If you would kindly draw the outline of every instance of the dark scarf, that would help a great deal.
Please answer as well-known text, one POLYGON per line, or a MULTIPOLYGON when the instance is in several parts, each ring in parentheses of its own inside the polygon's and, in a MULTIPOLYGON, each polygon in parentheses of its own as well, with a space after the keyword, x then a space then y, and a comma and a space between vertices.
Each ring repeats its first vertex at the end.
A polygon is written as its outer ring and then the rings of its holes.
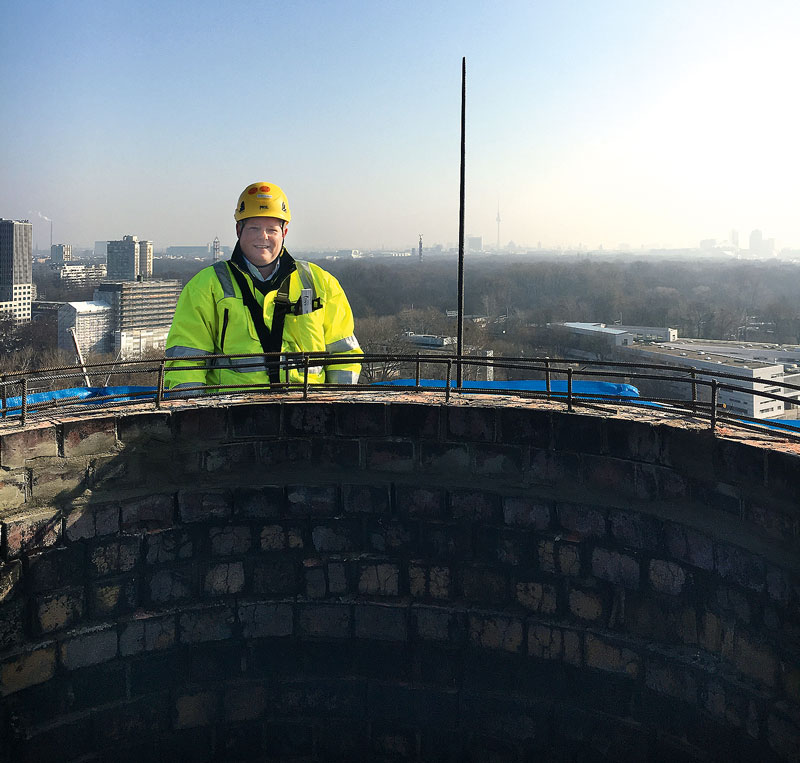
POLYGON ((240 248, 238 240, 231 255, 230 262, 236 266, 244 273, 249 276, 255 288, 264 295, 279 288, 280 284, 296 269, 295 261, 285 248, 283 247, 279 256, 279 262, 277 270, 269 280, 263 281, 253 278, 248 267, 246 259, 240 248))

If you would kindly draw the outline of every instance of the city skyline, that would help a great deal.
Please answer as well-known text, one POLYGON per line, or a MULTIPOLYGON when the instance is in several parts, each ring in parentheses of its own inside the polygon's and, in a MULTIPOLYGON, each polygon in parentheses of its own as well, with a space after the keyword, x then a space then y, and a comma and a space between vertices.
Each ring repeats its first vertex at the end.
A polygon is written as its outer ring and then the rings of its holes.
POLYGON ((675 2, 659 9, 632 2, 508 3, 493 9, 474 2, 379 4, 352 1, 330 6, 301 1, 277 14, 268 2, 249 10, 246 23, 227 8, 201 0, 187 13, 180 3, 149 4, 84 0, 62 7, 35 1, 6 9, 0 37, 0 88, 7 117, 0 128, 4 172, 0 184, 0 214, 9 219, 31 219, 38 248, 54 243, 86 244, 136 231, 161 249, 174 244, 233 243, 233 205, 242 188, 257 178, 281 182, 295 214, 287 242, 289 249, 413 247, 421 230, 430 243, 458 240, 458 129, 461 55, 467 56, 467 230, 493 243, 499 213, 501 245, 511 240, 522 246, 616 248, 621 243, 669 248, 695 247, 702 238, 725 239, 732 226, 744 234, 759 228, 780 247, 800 248, 795 182, 800 170, 796 141, 797 107, 791 97, 800 9, 788 2, 675 2), (130 42, 129 54, 119 56, 121 39, 130 42))

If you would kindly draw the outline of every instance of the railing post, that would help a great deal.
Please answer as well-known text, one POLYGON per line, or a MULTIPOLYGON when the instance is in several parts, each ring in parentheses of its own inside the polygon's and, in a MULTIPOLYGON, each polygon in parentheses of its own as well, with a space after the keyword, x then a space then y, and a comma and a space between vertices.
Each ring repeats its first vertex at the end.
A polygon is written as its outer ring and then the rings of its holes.
POLYGON ((571 412, 573 411, 572 391, 572 381, 573 369, 569 368, 567 370, 567 393, 568 411, 571 412))
POLYGON ((22 377, 21 402, 21 408, 20 425, 24 426, 26 422, 28 400, 27 402, 28 390, 28 378, 24 376, 22 377))
POLYGON ((308 353, 304 353, 304 368, 303 391, 303 400, 308 400, 308 386, 309 364, 309 358, 308 353))
POLYGON ((717 411, 718 383, 716 379, 712 379, 711 392, 711 431, 714 432, 716 427, 717 411))
POLYGON ((550 400, 551 398, 551 378, 550 363, 549 358, 544 358, 545 368, 545 375, 546 387, 547 399, 550 400))
POLYGON ((160 410, 163 399, 165 370, 165 360, 161 359, 159 367, 159 373, 157 391, 155 403, 155 408, 160 410))
POLYGON ((6 376, 2 375, 0 378, 0 386, 2 386, 2 406, 3 410, 2 415, 3 418, 7 417, 7 400, 8 398, 7 393, 7 389, 6 376))
POLYGON ((416 354, 415 381, 415 387, 419 389, 420 383, 420 376, 421 372, 420 365, 420 354, 418 351, 416 354))
POLYGON ((449 403, 450 397, 450 389, 452 369, 452 360, 448 357, 447 364, 446 386, 445 397, 446 403, 449 403))
POLYGON ((691 377, 692 381, 691 385, 692 393, 692 411, 695 415, 697 411, 697 390, 696 375, 696 371, 693 367, 691 370, 691 377))

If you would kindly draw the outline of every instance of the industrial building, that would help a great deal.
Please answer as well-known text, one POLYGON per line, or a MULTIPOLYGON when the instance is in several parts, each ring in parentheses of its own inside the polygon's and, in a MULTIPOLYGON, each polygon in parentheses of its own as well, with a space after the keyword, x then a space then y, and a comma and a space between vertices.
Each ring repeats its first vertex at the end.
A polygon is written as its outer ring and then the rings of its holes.
POLYGON ((152 277, 153 267, 153 241, 139 241, 137 236, 127 235, 121 240, 111 240, 107 242, 107 264, 108 278, 116 280, 134 280, 138 277, 148 278, 152 277))
POLYGON ((75 327, 78 320, 76 305, 82 306, 80 319, 86 326, 82 333, 76 331, 82 351, 113 353, 123 359, 141 357, 143 353, 151 351, 164 351, 166 340, 182 285, 177 280, 131 281, 102 282, 95 290, 93 301, 82 303, 69 303, 59 310, 59 349, 73 349, 72 341, 68 333, 69 327, 75 327), (105 332, 101 340, 95 334, 101 331, 105 332), (91 330, 87 328, 93 319, 94 323, 91 330), (84 345, 84 338, 90 344, 84 345), (106 312, 100 310, 102 305, 106 312))
POLYGON ((113 337, 111 313, 111 307, 104 302, 94 301, 67 302, 58 312, 58 346, 60 350, 70 351, 74 350, 73 333, 82 353, 111 353, 113 346, 113 337))

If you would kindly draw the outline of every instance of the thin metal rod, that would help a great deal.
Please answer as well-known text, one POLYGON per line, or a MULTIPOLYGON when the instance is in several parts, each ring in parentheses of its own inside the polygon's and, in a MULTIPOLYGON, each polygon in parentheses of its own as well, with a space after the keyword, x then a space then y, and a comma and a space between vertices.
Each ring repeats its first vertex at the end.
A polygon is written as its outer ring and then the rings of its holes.
POLYGON ((416 355, 415 372, 415 387, 420 387, 420 375, 421 371, 420 362, 420 354, 418 351, 416 355))
POLYGON ((568 409, 569 413, 573 411, 573 369, 569 368, 567 370, 568 396, 567 394, 568 409))
POLYGON ((20 419, 20 425, 24 426, 26 422, 28 402, 28 381, 27 377, 23 377, 22 381, 20 419))
POLYGON ((465 119, 466 97, 466 58, 462 57, 462 89, 461 112, 460 194, 459 209, 459 244, 458 267, 458 322, 457 345, 457 355, 459 359, 456 370, 456 384, 459 389, 462 385, 462 368, 460 360, 463 354, 464 304, 464 241, 465 219, 465 119))
POLYGON ((308 391, 309 361, 309 357, 308 353, 304 353, 303 360, 304 358, 304 365, 303 369, 304 373, 303 382, 303 400, 308 400, 308 391))
POLYGON ((715 430, 717 421, 717 409, 718 387, 718 383, 716 379, 712 379, 711 392, 711 428, 712 434, 715 430))
POLYGON ((692 395, 692 412, 696 414, 697 410, 697 389, 696 372, 694 368, 691 371, 691 375, 692 381, 691 385, 692 395))
POLYGON ((544 363, 546 371, 545 372, 546 389, 548 401, 551 397, 551 375, 549 359, 545 358, 544 363))
POLYGON ((155 409, 160 409, 163 398, 164 390, 165 368, 165 361, 161 360, 159 367, 158 383, 155 404, 155 409))
POLYGON ((447 363, 447 371, 445 391, 445 399, 446 403, 449 403, 450 397, 450 392, 452 372, 452 360, 448 358, 447 363))

